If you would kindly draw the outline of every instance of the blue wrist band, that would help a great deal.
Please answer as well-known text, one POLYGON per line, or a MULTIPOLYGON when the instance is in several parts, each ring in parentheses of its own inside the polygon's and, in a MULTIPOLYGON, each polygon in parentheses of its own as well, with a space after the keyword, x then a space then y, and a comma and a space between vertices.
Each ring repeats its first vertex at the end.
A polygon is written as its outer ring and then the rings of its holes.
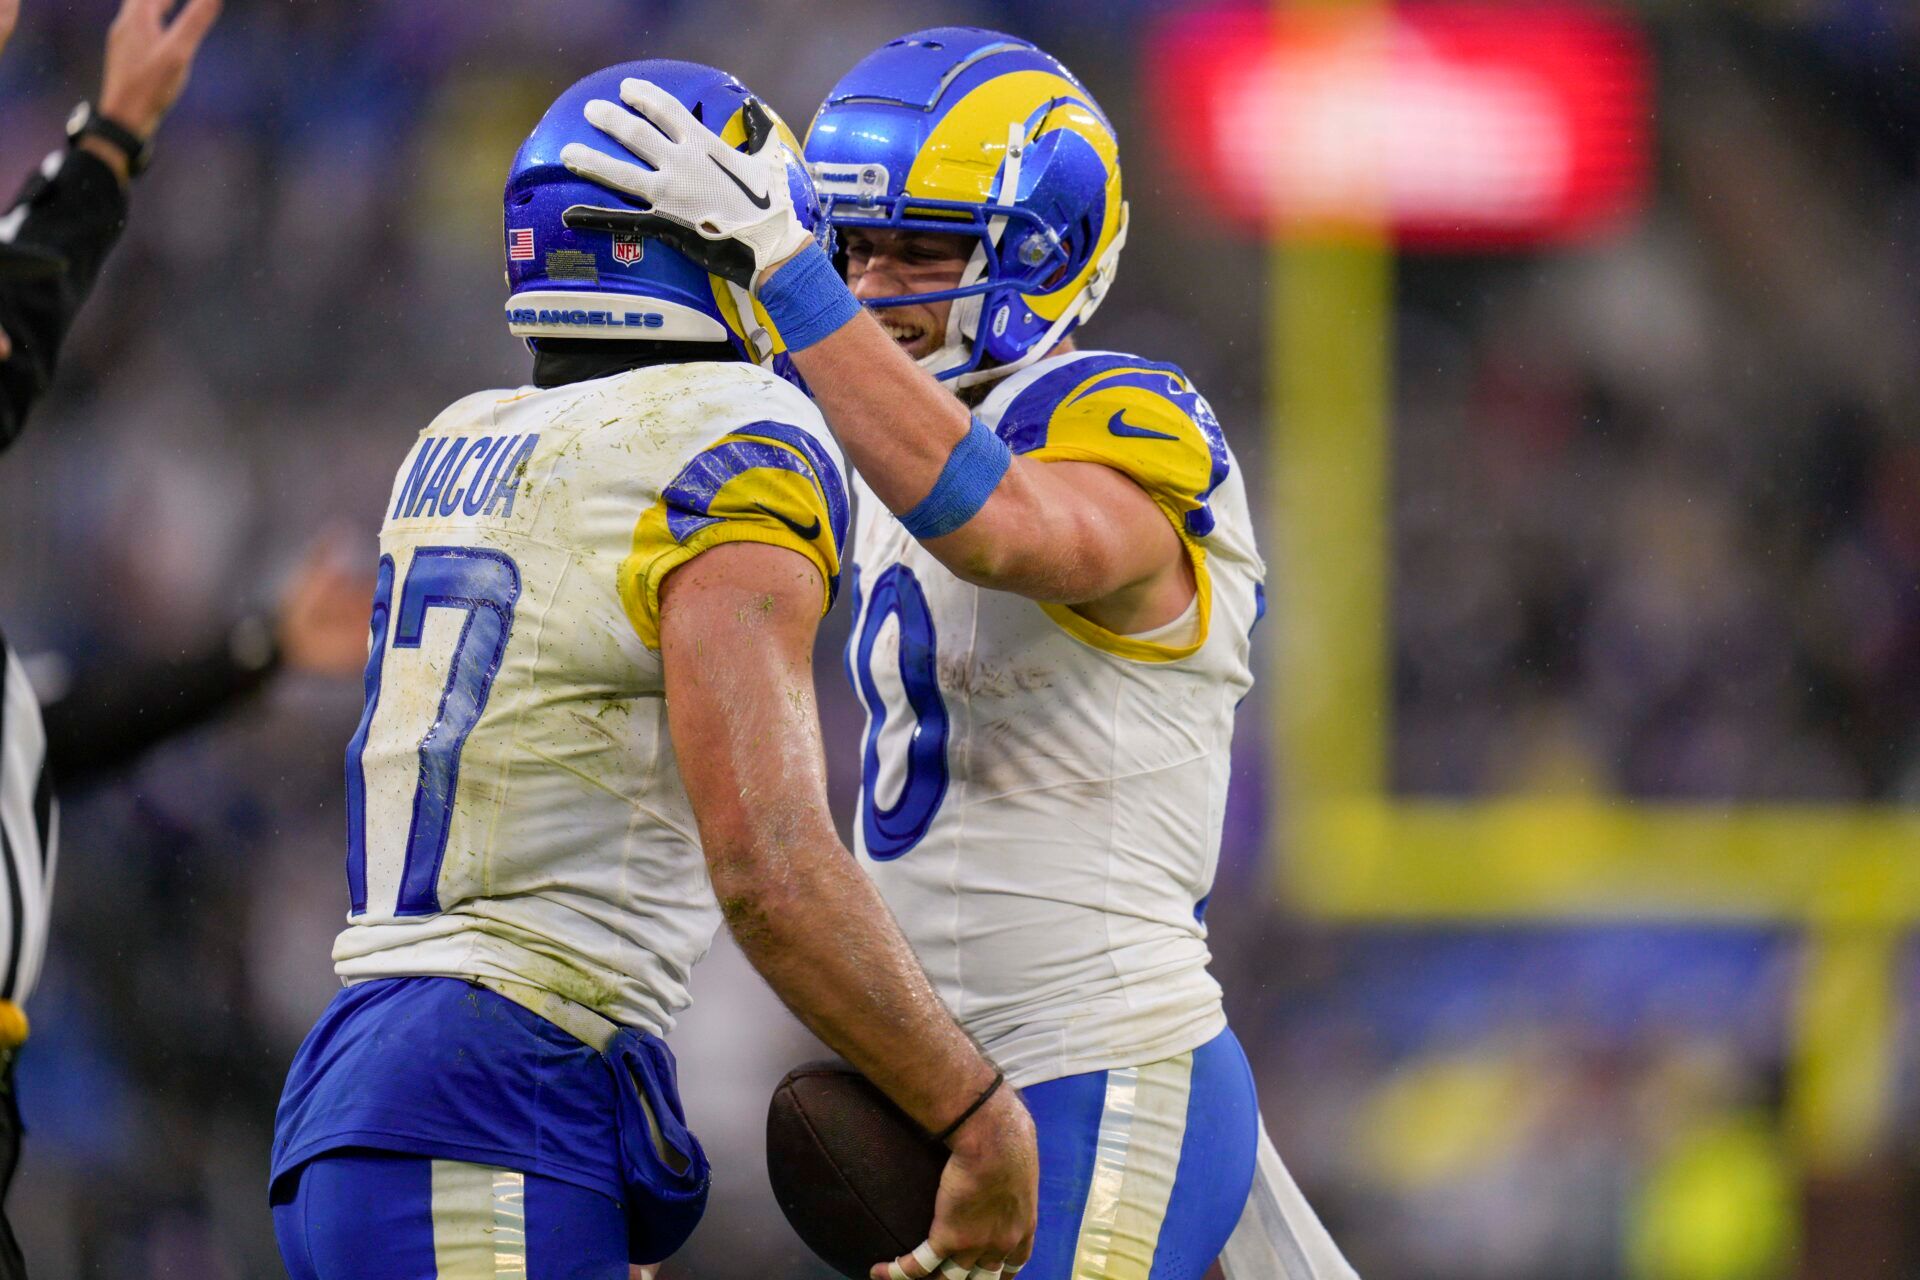
POLYGON ((899 519, 910 534, 921 541, 951 533, 972 518, 983 507, 1011 465, 1012 453, 1007 443, 975 416, 968 434, 954 447, 930 493, 899 519))
POLYGON ((831 335, 859 314, 860 306, 848 290, 827 253, 814 242, 781 266, 758 290, 757 297, 789 351, 804 349, 831 335))

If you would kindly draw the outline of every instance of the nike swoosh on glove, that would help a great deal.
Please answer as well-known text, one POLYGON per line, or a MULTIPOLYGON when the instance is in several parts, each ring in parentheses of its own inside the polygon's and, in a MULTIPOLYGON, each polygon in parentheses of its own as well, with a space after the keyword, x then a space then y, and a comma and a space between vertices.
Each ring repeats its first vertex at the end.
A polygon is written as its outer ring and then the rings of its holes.
POLYGON ((750 290, 759 272, 798 251, 811 237, 794 210, 788 183, 791 152, 779 138, 768 113, 755 99, 746 103, 747 146, 744 152, 727 145, 673 96, 650 82, 628 77, 620 86, 623 105, 596 98, 584 107, 584 118, 641 163, 578 142, 567 145, 559 157, 572 173, 602 186, 646 202, 650 210, 580 207, 567 211, 567 226, 634 233, 661 240, 698 261, 710 271, 750 290))

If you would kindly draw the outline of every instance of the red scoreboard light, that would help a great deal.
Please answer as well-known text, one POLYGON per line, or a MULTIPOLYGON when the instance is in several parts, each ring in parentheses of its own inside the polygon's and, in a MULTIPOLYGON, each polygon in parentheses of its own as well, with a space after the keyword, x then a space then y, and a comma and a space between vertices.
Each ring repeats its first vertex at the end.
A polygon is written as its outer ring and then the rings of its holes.
POLYGON ((1646 45, 1638 28, 1617 13, 1588 6, 1457 2, 1279 12, 1241 7, 1189 12, 1162 25, 1148 62, 1158 146, 1172 170, 1195 182, 1234 222, 1269 233, 1349 226, 1388 227, 1399 244, 1412 249, 1495 249, 1583 241, 1619 229, 1643 206, 1649 184, 1651 99, 1646 45))

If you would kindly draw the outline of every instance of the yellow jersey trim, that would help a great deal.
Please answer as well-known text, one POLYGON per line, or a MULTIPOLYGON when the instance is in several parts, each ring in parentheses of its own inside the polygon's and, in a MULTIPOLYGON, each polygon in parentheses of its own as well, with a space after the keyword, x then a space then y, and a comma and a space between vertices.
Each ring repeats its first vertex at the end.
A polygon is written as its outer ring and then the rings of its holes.
POLYGON ((1130 476, 1153 497, 1181 512, 1187 532, 1204 539, 1212 529, 1211 496, 1232 470, 1224 438, 1209 408, 1174 367, 1148 365, 1096 352, 1086 359, 1046 373, 1010 397, 995 427, 1017 455, 1075 448, 1130 476))
POLYGON ((659 623, 659 594, 667 575, 706 551, 729 543, 755 543, 785 548, 804 556, 821 575, 822 616, 831 604, 827 586, 831 573, 825 559, 816 546, 781 528, 729 519, 694 532, 687 540, 642 562, 639 550, 622 565, 618 589, 624 611, 644 644, 656 652, 661 646, 659 623))
POLYGON ((729 542, 752 542, 790 549, 810 559, 822 577, 823 615, 832 603, 839 572, 844 500, 837 472, 823 476, 808 452, 765 432, 792 430, 769 423, 728 433, 695 455, 635 524, 629 553, 618 570, 617 586, 623 609, 637 634, 650 649, 659 650, 659 591, 667 575, 705 550, 729 542))
MULTIPOLYGON (((1044 603, 1039 606, 1056 624, 1087 646, 1131 661, 1162 664, 1186 659, 1203 648, 1210 634, 1211 584, 1205 548, 1185 530, 1183 513, 1175 510, 1168 501, 1150 492, 1155 504, 1169 520, 1186 551, 1194 573, 1198 610, 1196 639, 1188 645, 1169 645, 1112 632, 1088 619, 1068 605, 1044 603)), ((1094 450, 1068 445, 1043 447, 1022 456, 1044 462, 1057 461, 1089 462, 1115 469, 1138 485, 1139 479, 1116 465, 1113 457, 1094 450)))

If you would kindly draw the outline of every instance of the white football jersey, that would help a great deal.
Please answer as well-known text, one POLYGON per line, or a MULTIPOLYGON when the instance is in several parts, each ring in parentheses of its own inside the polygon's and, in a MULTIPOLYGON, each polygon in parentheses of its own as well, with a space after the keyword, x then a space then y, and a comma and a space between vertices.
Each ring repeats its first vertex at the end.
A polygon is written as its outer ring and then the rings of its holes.
POLYGON ((713 545, 743 540, 789 547, 817 564, 831 602, 849 515, 840 457, 814 404, 787 382, 741 362, 656 366, 553 389, 486 392, 457 401, 428 427, 400 468, 386 506, 363 719, 347 751, 350 917, 333 953, 344 981, 411 975, 479 976, 534 984, 652 1034, 664 1034, 688 999, 688 972, 707 951, 719 917, 668 732, 658 631, 658 591, 667 572, 713 545))
POLYGON ((1079 352, 1045 359, 996 386, 977 412, 1020 455, 1108 464, 1130 476, 1157 501, 1181 534, 1196 568, 1198 595, 1185 617, 1146 635, 1114 636, 1070 610, 966 584, 925 551, 860 481, 854 548, 856 612, 848 669, 867 711, 858 850, 945 1000, 1018 1085, 1164 1059, 1202 1045, 1225 1026, 1218 987, 1209 974, 1203 909, 1215 874, 1223 826, 1235 708, 1250 687, 1249 632, 1263 609, 1263 572, 1241 479, 1212 412, 1177 368, 1115 353, 1079 352))

